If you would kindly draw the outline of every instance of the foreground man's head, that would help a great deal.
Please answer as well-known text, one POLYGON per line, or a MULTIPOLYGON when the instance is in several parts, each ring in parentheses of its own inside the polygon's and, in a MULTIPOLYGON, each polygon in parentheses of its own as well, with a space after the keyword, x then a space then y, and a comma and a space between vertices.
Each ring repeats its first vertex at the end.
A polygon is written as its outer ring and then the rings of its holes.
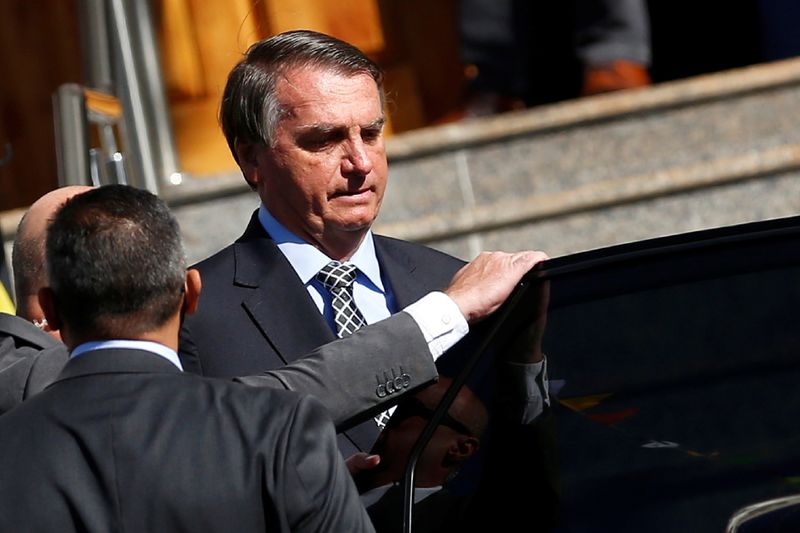
POLYGON ((164 202, 149 192, 122 185, 109 185, 89 191, 68 200, 55 216, 48 229, 45 254, 49 286, 40 290, 40 302, 51 325, 60 329, 65 343, 71 348, 80 343, 92 340, 123 338, 139 338, 156 341, 173 347, 176 343, 178 319, 183 306, 193 311, 199 291, 199 278, 195 271, 186 272, 186 265, 178 224, 164 202), (170 324, 175 331, 174 338, 160 339, 158 331, 170 324))

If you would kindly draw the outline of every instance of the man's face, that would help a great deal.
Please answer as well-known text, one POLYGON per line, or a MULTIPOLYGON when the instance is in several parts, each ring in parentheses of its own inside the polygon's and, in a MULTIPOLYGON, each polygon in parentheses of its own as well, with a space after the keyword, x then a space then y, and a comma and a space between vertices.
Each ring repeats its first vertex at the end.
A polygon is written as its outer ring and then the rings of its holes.
POLYGON ((346 242, 354 242, 353 251, 377 216, 385 189, 388 174, 383 135, 384 115, 376 82, 368 75, 345 76, 329 71, 305 67, 290 70, 278 80, 276 87, 278 99, 289 112, 278 124, 273 147, 267 147, 259 154, 257 189, 262 200, 273 215, 291 231, 328 252, 346 242))

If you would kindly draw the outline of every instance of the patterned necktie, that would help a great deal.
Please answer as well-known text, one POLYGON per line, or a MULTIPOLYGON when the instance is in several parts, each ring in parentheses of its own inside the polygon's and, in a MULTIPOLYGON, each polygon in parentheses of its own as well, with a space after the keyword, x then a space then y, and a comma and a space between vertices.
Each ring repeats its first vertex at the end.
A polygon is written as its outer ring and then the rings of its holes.
MULTIPOLYGON (((332 305, 338 338, 341 338, 354 332, 366 324, 365 320, 355 304, 352 286, 356 277, 356 266, 339 262, 334 260, 325 265, 315 277, 330 291, 332 298, 332 305)), ((374 417, 375 422, 382 431, 394 409, 394 407, 374 417)))
POLYGON ((320 270, 316 277, 329 291, 332 297, 332 306, 338 337, 341 338, 354 332, 366 324, 365 320, 355 304, 353 297, 353 283, 356 277, 356 266, 349 264, 343 264, 338 261, 331 261, 320 270))

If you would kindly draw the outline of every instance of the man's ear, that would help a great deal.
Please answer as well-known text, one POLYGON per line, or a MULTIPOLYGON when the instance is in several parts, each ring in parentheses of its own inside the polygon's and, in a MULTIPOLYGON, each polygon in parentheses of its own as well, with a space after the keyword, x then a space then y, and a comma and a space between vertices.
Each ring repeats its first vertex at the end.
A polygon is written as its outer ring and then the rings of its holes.
POLYGON ((195 269, 190 269, 186 271, 185 290, 182 312, 183 314, 190 315, 195 312, 199 303, 199 299, 202 287, 201 277, 199 271, 195 269))
POLYGON ((447 459, 452 462, 457 463, 462 463, 476 454, 480 445, 480 440, 472 436, 460 435, 452 445, 448 447, 447 454, 447 459))
POLYGON ((63 326, 57 307, 55 296, 51 288, 49 287, 42 287, 38 292, 38 298, 39 304, 51 330, 61 330, 63 326))
POLYGON ((235 149, 237 161, 242 171, 244 177, 250 187, 255 190, 259 180, 259 155, 264 148, 261 144, 236 140, 235 145, 235 149))

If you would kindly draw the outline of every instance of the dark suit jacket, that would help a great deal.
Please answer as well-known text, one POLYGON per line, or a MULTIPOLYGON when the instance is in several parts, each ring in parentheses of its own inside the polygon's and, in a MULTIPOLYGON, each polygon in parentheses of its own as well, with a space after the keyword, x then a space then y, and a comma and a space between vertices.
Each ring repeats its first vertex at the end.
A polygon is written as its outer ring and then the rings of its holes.
POLYGON ((203 379, 180 372, 173 365, 148 351, 107 349, 87 353, 68 362, 58 380, 38 395, 0 418, 0 531, 143 531, 197 532, 216 531, 373 531, 335 442, 333 425, 320 401, 291 392, 257 389, 222 380, 203 379))
MULTIPOLYGON (((428 354, 429 350, 416 323, 406 313, 398 313, 388 319, 365 328, 344 340, 338 340, 324 345, 283 367, 256 375, 239 377, 234 380, 253 386, 291 390, 338 401, 326 401, 326 406, 337 427, 352 425, 354 420, 364 416, 363 408, 374 404, 375 390, 358 387, 343 387, 353 376, 345 366, 330 363, 346 357, 367 359, 379 353, 388 358, 393 353, 392 346, 402 346, 408 354, 428 354)), ((64 345, 21 318, 0 313, 0 415, 42 390, 57 378, 68 358, 68 353, 64 345)), ((359 366, 355 370, 368 371, 369 365, 359 366)), ((427 355, 424 360, 432 367, 427 355)))
MULTIPOLYGON (((235 243, 197 265, 203 280, 203 293, 198 312, 187 319, 181 332, 180 355, 185 369, 209 376, 242 376, 278 368, 323 344, 336 338, 289 263, 262 227, 255 212, 246 231, 235 243)), ((394 292, 398 308, 403 308, 431 291, 445 288, 463 261, 426 247, 386 237, 375 236, 376 252, 384 281, 394 292)), ((428 354, 418 353, 401 342, 393 345, 390 351, 365 357, 348 357, 341 360, 342 372, 349 389, 362 391, 357 397, 371 400, 360 407, 366 417, 380 411, 387 398, 379 396, 379 385, 394 377, 408 376, 407 386, 399 391, 405 393, 431 381, 438 376, 428 354)), ((339 438, 343 454, 369 450, 376 436, 375 424, 368 422, 346 432, 347 440, 339 438)), ((323 399, 326 404, 351 400, 332 397, 323 399)), ((389 397, 392 404, 398 399, 389 397)))
POLYGON ((17 316, 0 313, 0 414, 4 413, 32 395, 37 393, 54 380, 68 359, 68 354, 65 346, 48 334, 38 329, 31 323, 17 316))

